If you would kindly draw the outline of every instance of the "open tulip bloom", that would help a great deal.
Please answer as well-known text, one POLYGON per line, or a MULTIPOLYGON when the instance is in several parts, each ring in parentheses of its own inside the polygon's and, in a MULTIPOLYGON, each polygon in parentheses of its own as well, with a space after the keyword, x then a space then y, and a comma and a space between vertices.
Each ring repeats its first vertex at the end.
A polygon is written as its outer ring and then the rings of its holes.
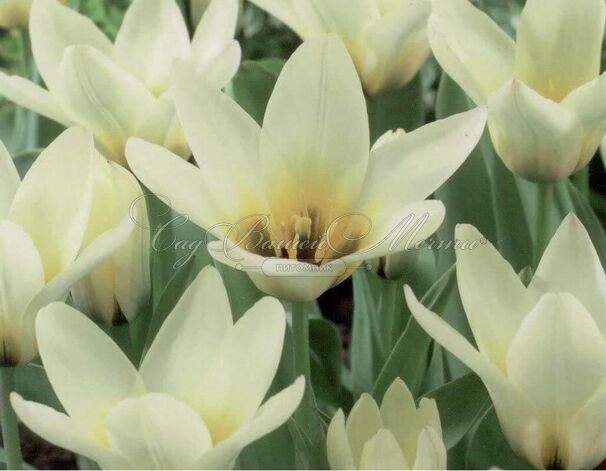
POLYGON ((129 141, 126 151, 129 165, 138 178, 152 191, 167 198, 171 206, 219 239, 208 245, 211 255, 223 263, 246 271, 261 290, 273 296, 292 301, 310 301, 349 276, 364 261, 408 248, 432 235, 444 219, 444 207, 440 201, 424 201, 457 170, 477 144, 485 125, 485 109, 479 109, 434 123, 408 134, 402 134, 370 152, 368 119, 362 88, 351 59, 339 38, 332 34, 306 41, 286 63, 269 101, 262 128, 242 109, 222 92, 203 83, 195 82, 190 68, 182 63, 175 71, 174 93, 179 115, 199 169, 159 146, 136 139, 129 141), (405 236, 397 237, 403 227, 405 236))
POLYGON ((138 371, 103 331, 81 313, 63 304, 55 303, 42 310, 36 322, 41 357, 50 381, 67 415, 41 404, 26 401, 16 394, 12 395, 11 402, 22 421, 36 433, 53 443, 95 460, 104 468, 119 469, 230 469, 243 448, 286 422, 300 403, 304 389, 303 377, 263 403, 279 364, 286 326, 285 312, 279 301, 271 298, 262 299, 234 324, 226 291, 218 272, 208 266, 194 280, 163 325, 138 371))
POLYGON ((114 227, 108 226, 85 239, 90 218, 94 187, 94 165, 97 157, 92 135, 81 128, 70 128, 41 153, 22 181, 7 150, 0 144, 0 315, 2 319, 0 359, 1 367, 29 363, 37 354, 34 327, 34 321, 38 310, 51 302, 64 300, 75 283, 94 270, 126 243, 132 232, 134 225, 127 211, 114 227))
POLYGON ((128 10, 114 44, 87 18, 54 0, 34 0, 30 20, 30 32, 33 54, 47 90, 23 78, 0 73, 0 93, 16 103, 67 126, 78 124, 92 131, 99 147, 107 158, 125 165, 124 147, 129 137, 137 136, 164 146, 187 159, 190 155, 175 113, 170 84, 171 63, 176 59, 187 60, 197 72, 198 78, 220 88, 232 79, 240 64, 240 46, 233 38, 237 20, 238 0, 215 0, 206 11, 191 41, 185 21, 175 0, 134 0, 128 10))
POLYGON ((606 131, 606 75, 599 76, 602 45, 606 20, 606 6, 603 0, 527 0, 518 24, 516 43, 493 21, 467 0, 433 0, 428 32, 433 52, 440 64, 477 105, 488 104, 488 125, 495 149, 508 168, 521 176, 534 181, 553 182, 564 179, 585 167, 594 155, 606 131))
POLYGON ((435 401, 431 399, 422 398, 417 409, 412 393, 401 379, 396 379, 385 394, 380 408, 370 395, 364 393, 354 405, 346 421, 342 409, 336 413, 329 426, 327 436, 328 457, 331 469, 358 469, 439 470, 446 469, 446 449, 442 440, 442 432, 439 414, 435 401))
MULTIPOLYGON (((592 469, 606 458, 606 338, 606 275, 586 230, 574 215, 566 218, 549 244, 534 276, 528 287, 524 286, 514 271, 490 243, 472 250, 457 250, 457 275, 460 294, 478 350, 447 323, 419 303, 410 289, 406 286, 406 298, 413 314, 421 326, 437 341, 481 377, 490 394, 504 432, 514 450, 538 468, 592 469)), ((466 225, 457 227, 457 240, 480 240, 481 236, 475 228, 466 225)))
POLYGON ((365 91, 370 95, 393 90, 405 85, 415 76, 430 54, 426 28, 431 9, 430 0, 250 0, 255 4, 277 17, 305 40, 328 33, 336 33, 341 37, 354 61, 365 91))

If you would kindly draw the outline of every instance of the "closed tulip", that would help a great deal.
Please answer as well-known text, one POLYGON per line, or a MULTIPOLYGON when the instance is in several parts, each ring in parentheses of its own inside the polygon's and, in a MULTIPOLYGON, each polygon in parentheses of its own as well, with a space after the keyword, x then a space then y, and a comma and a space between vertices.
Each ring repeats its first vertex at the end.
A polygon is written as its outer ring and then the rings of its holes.
POLYGON ((585 167, 594 155, 606 131, 606 75, 599 75, 602 45, 606 20, 606 6, 603 0, 528 0, 520 17, 515 42, 486 15, 466 0, 433 0, 433 10, 429 23, 429 36, 432 49, 440 64, 477 105, 488 104, 488 124, 493 143, 498 154, 511 171, 530 180, 549 183, 565 179, 585 167))
POLYGON ((300 404, 304 389, 302 377, 285 389, 264 401, 278 367, 282 351, 286 322, 284 309, 276 299, 263 298, 234 324, 225 288, 217 271, 208 266, 195 279, 164 323, 138 371, 119 348, 100 328, 76 310, 63 304, 55 303, 40 312, 36 324, 42 361, 51 383, 66 413, 60 413, 45 405, 26 401, 13 392, 11 402, 20 419, 33 431, 50 442, 96 461, 106 469, 230 469, 243 448, 282 425, 300 404))
POLYGON ((440 226, 444 216, 444 207, 440 201, 424 201, 457 170, 477 144, 485 125, 485 110, 479 109, 428 125, 412 133, 401 135, 370 153, 368 118, 363 92, 351 59, 338 36, 328 35, 305 42, 285 65, 270 99, 262 128, 242 109, 220 91, 193 81, 191 73, 184 65, 176 68, 174 90, 179 115, 199 168, 158 146, 134 138, 127 146, 128 161, 135 174, 151 191, 165 196, 173 208, 219 239, 209 245, 210 254, 222 263, 246 271, 261 290, 273 296, 292 301, 310 301, 348 277, 362 262, 405 249, 414 249, 415 242, 427 238, 440 226))
POLYGON ((0 146, 0 313, 3 320, 0 336, 0 366, 13 366, 30 362, 37 354, 34 327, 34 321, 38 310, 53 301, 63 301, 74 284, 84 276, 93 271, 122 246, 128 239, 133 229, 132 220, 126 215, 115 228, 108 224, 107 229, 84 241, 90 215, 93 192, 93 171, 95 155, 93 136, 81 128, 73 128, 66 131, 44 150, 21 181, 11 158, 4 146, 0 146))
POLYGON ((47 88, 43 88, 20 77, 0 74, 0 93, 16 103, 67 126, 77 124, 93 132, 99 148, 107 158, 124 165, 124 147, 129 137, 138 136, 168 148, 185 158, 191 155, 175 113, 170 84, 170 72, 173 59, 187 60, 196 71, 197 80, 203 80, 218 88, 223 87, 235 74, 240 62, 240 47, 233 39, 237 18, 237 0, 213 0, 191 41, 184 18, 175 0, 135 0, 129 7, 114 44, 87 18, 54 0, 34 0, 31 13, 30 32, 34 59, 47 88))
POLYGON ((93 172, 93 197, 91 213, 83 242, 85 246, 109 229, 115 226, 126 216, 133 218, 135 225, 133 232, 126 244, 102 266, 75 285, 71 292, 75 306, 97 321, 109 325, 113 325, 133 321, 148 301, 151 289, 150 270, 150 233, 145 200, 139 184, 131 173, 117 164, 97 155, 93 172))
POLYGON ((386 392, 380 408, 370 395, 364 393, 353 407, 346 421, 341 409, 336 413, 328 428, 327 440, 328 458, 331 469, 388 469, 401 470, 414 469, 439 470, 446 469, 446 451, 443 441, 439 414, 434 400, 422 398, 417 408, 409 390, 402 380, 397 379, 386 392))
POLYGON ((328 33, 336 33, 341 37, 353 59, 365 90, 370 96, 402 87, 415 76, 430 54, 426 28, 431 9, 430 0, 252 0, 250 1, 275 16, 286 24, 305 40, 328 33))
MULTIPOLYGON (((534 466, 549 469, 592 469, 606 458, 606 387, 606 275, 586 230, 575 216, 570 215, 564 221, 551 241, 528 287, 523 284, 510 266, 489 242, 471 249, 457 251, 457 270, 458 286, 477 349, 447 323, 419 303, 410 289, 406 287, 406 297, 413 314, 422 327, 438 342, 480 376, 489 391, 502 428, 512 448, 534 466)), ((482 241, 482 236, 474 227, 465 225, 457 228, 457 239, 463 241, 482 241)))

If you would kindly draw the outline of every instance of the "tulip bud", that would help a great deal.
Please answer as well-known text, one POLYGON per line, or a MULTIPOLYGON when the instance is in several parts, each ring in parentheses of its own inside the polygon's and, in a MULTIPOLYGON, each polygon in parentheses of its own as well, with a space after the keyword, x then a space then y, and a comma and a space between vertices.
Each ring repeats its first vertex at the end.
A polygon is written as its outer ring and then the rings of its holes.
MULTIPOLYGON (((439 343, 462 361, 482 379, 490 394, 503 431, 514 451, 539 469, 592 469, 606 458, 606 391, 604 387, 606 376, 606 275, 586 230, 576 216, 570 215, 563 222, 548 246, 529 285, 525 286, 512 268, 489 243, 472 249, 457 249, 457 279, 463 305, 478 349, 442 319, 419 303, 410 289, 406 287, 406 297, 412 313, 422 327, 439 343)), ((456 233, 457 240, 479 240, 483 236, 470 225, 458 226, 456 233)))
POLYGON ((85 246, 126 217, 132 217, 136 226, 128 242, 106 263, 78 283, 72 290, 72 294, 75 306, 97 321, 109 325, 113 325, 133 321, 149 298, 151 286, 149 266, 149 255, 150 237, 147 212, 144 196, 138 183, 131 173, 117 164, 97 155, 95 161, 93 199, 91 214, 84 240, 85 246))
POLYGON ((328 459, 331 469, 430 469, 435 470, 446 469, 446 451, 443 441, 439 414, 434 400, 422 398, 417 408, 409 390, 401 379, 396 379, 385 394, 380 408, 370 395, 364 393, 354 406, 346 421, 342 409, 336 413, 329 426, 327 436, 328 459))

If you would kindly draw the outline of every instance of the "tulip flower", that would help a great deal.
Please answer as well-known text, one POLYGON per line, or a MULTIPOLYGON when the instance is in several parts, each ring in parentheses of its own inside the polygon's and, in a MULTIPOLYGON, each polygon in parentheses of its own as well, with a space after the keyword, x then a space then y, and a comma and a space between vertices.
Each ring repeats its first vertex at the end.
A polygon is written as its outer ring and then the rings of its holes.
POLYGON ((38 310, 53 301, 63 301, 74 284, 97 267, 126 243, 133 229, 133 223, 127 214, 116 228, 107 227, 105 232, 85 240, 93 193, 93 169, 95 154, 93 136, 82 128, 71 128, 58 137, 36 160, 21 182, 12 160, 4 146, 0 146, 0 311, 3 321, 0 337, 0 366, 12 366, 29 363, 37 354, 34 327, 34 321, 38 310))
POLYGON ((327 436, 328 459, 331 469, 397 469, 401 470, 414 469, 439 470, 446 469, 446 451, 443 441, 439 414, 434 400, 422 398, 417 409, 411 393, 403 381, 398 377, 386 392, 380 408, 370 395, 364 393, 354 406, 346 421, 342 409, 337 412, 330 423, 327 436))
POLYGON ((284 309, 278 300, 263 298, 234 324, 226 290, 216 269, 207 266, 195 279, 164 323, 138 371, 105 333, 90 320, 71 307, 56 302, 41 311, 36 322, 41 358, 50 381, 67 414, 61 413, 41 404, 25 401, 16 393, 11 394, 11 402, 20 419, 34 432, 54 444, 90 458, 106 469, 230 469, 243 448, 283 424, 298 406, 304 390, 304 382, 301 378, 263 403, 278 367, 282 351, 286 321, 284 309))
POLYGON ((150 235, 146 204, 141 188, 132 174, 117 164, 97 155, 93 172, 93 201, 88 225, 83 241, 85 247, 102 233, 115 226, 126 216, 136 217, 133 233, 125 245, 102 266, 75 285, 71 292, 74 304, 79 309, 97 321, 109 325, 119 324, 125 321, 132 322, 149 300, 151 287, 150 272, 150 235))
POLYGON ((237 18, 237 0, 213 0, 191 41, 181 12, 175 0, 136 0, 130 5, 114 44, 87 18, 54 0, 34 0, 31 13, 30 32, 34 59, 48 90, 20 77, 0 74, 0 94, 20 105, 67 126, 78 124, 94 133, 98 147, 106 157, 124 165, 124 147, 129 137, 137 136, 166 147, 183 157, 189 158, 190 152, 175 114, 170 84, 171 63, 177 58, 188 61, 196 71, 198 81, 203 79, 219 89, 231 80, 239 65, 241 48, 233 39, 237 18))
POLYGON ((220 262, 247 272, 260 290, 288 301, 310 301, 348 277, 363 261, 406 249, 414 249, 414 244, 434 233, 444 218, 444 207, 440 201, 424 201, 459 168, 478 142, 485 125, 485 110, 479 109, 428 125, 414 132, 403 135, 370 153, 368 119, 363 92, 351 59, 337 35, 328 35, 305 42, 286 63, 270 98, 262 129, 226 95, 202 83, 195 83, 187 66, 176 67, 174 91, 179 115, 199 169, 160 147, 134 138, 127 145, 127 157, 134 174, 152 191, 165 196, 173 208, 219 239, 209 244, 210 254, 220 262))
MULTIPOLYGON (((512 268, 490 243, 476 245, 474 249, 457 249, 457 270, 458 286, 477 349, 447 323, 419 303, 410 289, 406 286, 406 297, 413 314, 421 326, 438 342, 480 376, 489 391, 503 431, 514 451, 538 468, 557 469, 592 469, 606 458, 606 408, 606 338, 606 275, 586 230, 575 216, 569 215, 563 222, 548 246, 528 287, 522 283, 512 268)), ((480 241, 483 237, 474 227, 465 225, 457 227, 456 238, 461 241, 480 241)))
POLYGON ((602 45, 606 20, 606 6, 603 0, 528 0, 519 18, 516 43, 486 15, 466 0, 433 0, 428 32, 432 50, 439 63, 477 105, 488 104, 488 124, 494 146, 499 156, 511 171, 530 180, 546 183, 562 180, 584 168, 594 155, 606 131, 606 113, 600 103, 606 100, 606 75, 599 76, 602 45))
POLYGON ((407 84, 417 73, 428 57, 430 52, 427 36, 427 22, 431 11, 430 0, 250 0, 256 5, 273 15, 290 27, 304 40, 328 33, 336 33, 341 37, 353 59, 367 95, 373 95, 399 88, 407 84))
POLYGON ((0 27, 8 29, 15 28, 20 28, 25 29, 28 27, 30 11, 32 0, 0 0, 0 27))

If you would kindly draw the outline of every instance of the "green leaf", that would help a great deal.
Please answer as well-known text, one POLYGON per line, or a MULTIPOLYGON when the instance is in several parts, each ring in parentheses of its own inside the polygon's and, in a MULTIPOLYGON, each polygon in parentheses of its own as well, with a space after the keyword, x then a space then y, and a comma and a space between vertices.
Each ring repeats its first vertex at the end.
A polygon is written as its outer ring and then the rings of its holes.
POLYGON ((367 97, 367 106, 368 110, 371 135, 371 141, 373 143, 387 131, 401 128, 409 132, 423 125, 425 121, 425 107, 423 99, 423 89, 421 75, 417 73, 417 76, 408 84, 400 89, 371 97, 367 97))
MULTIPOLYGON (((431 343, 431 338, 411 315, 406 327, 389 356, 373 388, 373 395, 379 402, 392 383, 397 377, 402 378, 416 397, 421 387, 429 361, 429 355, 431 343)), ((454 266, 435 283, 420 301, 430 309, 438 312, 445 308, 449 297, 456 291, 456 279, 454 266)))
POLYGON ((64 411, 50 383, 46 373, 42 365, 38 359, 28 364, 15 368, 15 391, 21 395, 24 399, 44 404, 57 410, 64 411))
POLYGON ((444 441, 447 449, 451 449, 460 442, 463 438, 481 419, 491 405, 490 399, 487 391, 479 377, 474 374, 468 374, 441 387, 427 394, 427 396, 436 400, 441 419, 444 441))
POLYGON ((481 422, 475 431, 468 449, 466 468, 482 470, 498 468, 499 469, 533 469, 535 468, 513 452, 502 432, 496 413, 492 405, 484 415, 481 422))

